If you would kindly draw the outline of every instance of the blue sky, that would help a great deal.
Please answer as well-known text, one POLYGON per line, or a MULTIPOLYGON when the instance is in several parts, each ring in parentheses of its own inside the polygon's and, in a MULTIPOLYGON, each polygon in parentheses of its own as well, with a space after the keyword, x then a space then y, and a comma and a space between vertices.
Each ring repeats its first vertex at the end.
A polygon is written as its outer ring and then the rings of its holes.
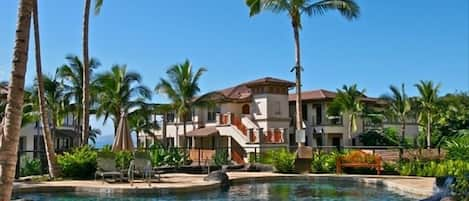
MULTIPOLYGON (((196 67, 203 66, 209 69, 201 81, 202 92, 231 86, 241 82, 265 76, 270 76, 293 80, 295 75, 289 72, 294 63, 293 39, 290 24, 286 15, 265 13, 250 19, 243 0, 234 1, 207 0, 203 1, 173 0, 169 1, 147 0, 132 1, 124 0, 105 0, 100 16, 91 16, 90 37, 90 54, 100 60, 103 65, 98 71, 108 70, 112 64, 127 64, 129 69, 140 72, 146 85, 153 88, 169 66, 189 58, 196 67)), ((416 94, 412 85, 420 80, 432 80, 442 83, 442 93, 469 90, 469 4, 468 0, 434 1, 418 0, 414 1, 400 0, 390 2, 386 1, 357 0, 361 7, 362 16, 356 21, 347 21, 334 12, 321 16, 303 19, 303 29, 301 33, 304 89, 324 88, 334 90, 344 84, 356 83, 372 96, 378 96, 386 92, 390 84, 406 83, 410 94, 416 94)), ((71 53, 81 55, 81 29, 83 1, 39 0, 43 64, 45 72, 50 74, 65 61, 64 56, 71 53)), ((8 80, 10 69, 16 21, 17 1, 7 0, 0 3, 0 80, 8 80)), ((34 75, 33 51, 31 51, 27 75, 27 84, 31 85, 34 75)), ((103 128, 105 134, 110 134, 109 125, 103 128)), ((156 95, 153 101, 158 102, 165 100, 156 95)))

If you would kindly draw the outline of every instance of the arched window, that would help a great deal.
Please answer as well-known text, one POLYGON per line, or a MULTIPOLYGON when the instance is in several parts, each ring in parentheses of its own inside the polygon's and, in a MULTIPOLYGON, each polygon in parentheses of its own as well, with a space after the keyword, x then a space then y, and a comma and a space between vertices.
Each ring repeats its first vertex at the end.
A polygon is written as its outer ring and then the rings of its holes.
POLYGON ((250 108, 249 104, 244 104, 242 107, 242 114, 250 114, 250 108))

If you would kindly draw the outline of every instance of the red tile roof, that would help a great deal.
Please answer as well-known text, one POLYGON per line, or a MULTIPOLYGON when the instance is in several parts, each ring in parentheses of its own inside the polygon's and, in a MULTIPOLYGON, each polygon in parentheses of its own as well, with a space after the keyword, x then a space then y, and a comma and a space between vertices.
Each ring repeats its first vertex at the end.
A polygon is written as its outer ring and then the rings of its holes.
MULTIPOLYGON (((335 98, 337 93, 335 92, 330 91, 322 89, 320 89, 318 90, 306 91, 302 92, 302 100, 322 100, 331 99, 335 98)), ((289 101, 295 101, 296 99, 296 93, 294 94, 289 94, 289 101)))
POLYGON ((242 83, 236 86, 216 91, 217 92, 221 93, 224 97, 228 99, 243 100, 247 99, 251 97, 251 91, 249 87, 253 86, 262 85, 272 84, 273 85, 284 85, 288 87, 291 87, 295 85, 295 83, 289 81, 276 78, 269 77, 265 77, 259 79, 242 83))
MULTIPOLYGON (((302 100, 330 100, 335 98, 337 94, 337 93, 332 91, 321 89, 317 90, 315 90, 302 92, 302 100)), ((381 99, 370 97, 364 96, 362 99, 362 101, 366 102, 370 102, 383 103, 379 100, 381 99)), ((294 94, 289 94, 289 101, 296 101, 296 93, 294 94)))

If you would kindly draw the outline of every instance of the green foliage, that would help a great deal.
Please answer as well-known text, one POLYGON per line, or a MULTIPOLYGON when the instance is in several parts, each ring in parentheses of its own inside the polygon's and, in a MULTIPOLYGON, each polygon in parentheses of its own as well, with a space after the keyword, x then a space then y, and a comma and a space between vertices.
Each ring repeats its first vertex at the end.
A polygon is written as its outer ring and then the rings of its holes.
POLYGON ((188 154, 182 150, 178 150, 177 148, 171 148, 167 150, 164 157, 164 161, 167 165, 178 168, 179 167, 182 165, 186 164, 185 163, 188 159, 188 154))
POLYGON ((384 131, 376 130, 370 130, 361 134, 360 133, 359 140, 366 146, 398 146, 399 144, 399 138, 397 132, 397 130, 393 128, 386 128, 382 130, 384 131))
POLYGON ((421 161, 415 160, 417 161, 411 161, 401 162, 399 165, 398 171, 400 175, 409 176, 409 175, 430 177, 437 176, 458 176, 463 175, 469 173, 469 162, 465 161, 457 160, 448 160, 439 162, 435 161, 421 161))
POLYGON ((163 166, 165 165, 173 167, 179 167, 187 162, 189 157, 187 153, 182 150, 175 148, 164 149, 161 145, 153 145, 150 149, 150 158, 153 166, 163 166))
POLYGON ((336 170, 336 161, 337 157, 341 155, 339 152, 323 153, 325 152, 317 152, 313 154, 312 167, 312 172, 321 173, 334 173, 336 170))
POLYGON ((22 166, 20 170, 20 174, 23 178, 23 176, 40 175, 42 173, 41 168, 41 161, 37 159, 31 159, 28 157, 24 157, 21 162, 22 166))
POLYGON ((97 161, 96 163, 97 152, 93 150, 90 146, 82 146, 84 147, 79 147, 75 149, 71 152, 66 152, 62 155, 58 155, 58 165, 60 166, 62 173, 64 177, 79 178, 92 178, 93 174, 95 173, 96 169, 97 161))
POLYGON ((446 145, 447 153, 447 159, 469 161, 469 134, 468 136, 467 134, 460 137, 447 141, 446 145))
POLYGON ((295 168, 295 155, 294 153, 290 153, 287 149, 278 149, 280 150, 271 151, 273 157, 272 158, 272 164, 278 172, 285 173, 289 173, 294 172, 295 168))
POLYGON ((128 169, 133 158, 132 152, 128 151, 119 151, 115 153, 116 161, 116 165, 118 169, 123 169, 121 170, 128 169))
POLYGON ((230 164, 230 162, 228 158, 228 154, 227 150, 216 150, 216 152, 214 156, 213 155, 213 160, 216 166, 219 166, 226 165, 230 164))
POLYGON ((165 163, 164 159, 165 159, 166 152, 164 148, 162 146, 154 145, 150 147, 150 158, 153 166, 163 166, 165 163))

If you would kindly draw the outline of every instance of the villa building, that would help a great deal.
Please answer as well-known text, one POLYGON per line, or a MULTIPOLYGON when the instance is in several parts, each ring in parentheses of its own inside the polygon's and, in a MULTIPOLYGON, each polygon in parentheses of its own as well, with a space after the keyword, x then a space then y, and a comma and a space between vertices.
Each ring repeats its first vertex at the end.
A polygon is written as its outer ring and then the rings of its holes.
MULTIPOLYGON (((27 156, 31 158, 43 158, 45 157, 44 153, 45 149, 44 141, 42 131, 42 124, 39 119, 37 121, 23 125, 20 132, 19 147, 19 151, 23 157, 27 156)), ((79 127, 74 119, 75 119, 72 115, 68 115, 63 119, 63 124, 56 127, 53 134, 54 146, 55 151, 58 152, 67 151, 79 145, 80 137, 80 132, 77 131, 79 127)), ((0 100, 6 100, 8 92, 8 88, 5 86, 0 86, 0 100)), ((50 127, 53 128, 52 124, 51 122, 50 127)))
MULTIPOLYGON (((213 108, 194 108, 186 126, 188 140, 186 145, 183 144, 183 130, 182 121, 172 112, 166 115, 166 126, 162 129, 154 132, 153 136, 147 135, 143 133, 139 135, 140 146, 147 147, 152 144, 154 139, 161 139, 165 135, 170 145, 174 146, 208 150, 213 150, 220 147, 228 147, 231 160, 241 163, 247 160, 248 153, 281 147, 288 148, 296 146, 295 129, 295 102, 296 94, 289 94, 288 91, 295 86, 294 82, 268 77, 263 78, 243 83, 236 86, 209 93, 211 98, 217 105, 213 108)), ((394 127, 398 125, 383 123, 377 125, 364 119, 357 119, 357 130, 350 134, 351 140, 347 134, 348 119, 341 116, 331 117, 327 115, 328 106, 334 99, 337 93, 330 91, 322 90, 302 92, 303 108, 303 123, 306 139, 305 144, 311 146, 341 146, 360 145, 358 135, 370 128, 377 128, 394 127)), ((383 110, 386 103, 374 98, 364 96, 362 100, 369 107, 383 110)), ((415 135, 419 132, 416 124, 407 125, 406 135, 415 135)))

